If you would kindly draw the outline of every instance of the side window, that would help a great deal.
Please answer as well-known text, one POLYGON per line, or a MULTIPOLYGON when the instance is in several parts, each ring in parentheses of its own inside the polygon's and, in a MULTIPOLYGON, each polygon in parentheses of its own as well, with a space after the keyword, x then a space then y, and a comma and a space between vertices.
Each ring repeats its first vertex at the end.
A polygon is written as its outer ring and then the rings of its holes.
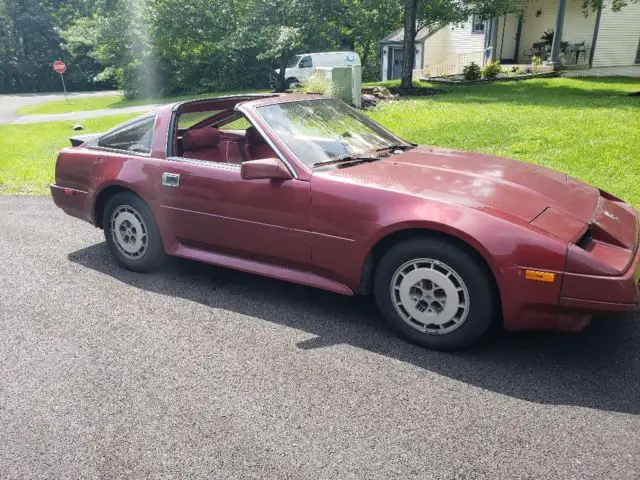
POLYGON ((299 67, 302 68, 308 68, 313 67, 312 57, 310 56, 304 56, 300 62, 299 67))
POLYGON ((247 119, 243 115, 230 122, 220 126, 221 130, 239 130, 246 131, 251 125, 247 119))
POLYGON ((151 152, 153 132, 153 128, 155 120, 155 115, 138 121, 106 135, 102 137, 98 140, 97 145, 101 147, 127 151, 146 154, 151 152))

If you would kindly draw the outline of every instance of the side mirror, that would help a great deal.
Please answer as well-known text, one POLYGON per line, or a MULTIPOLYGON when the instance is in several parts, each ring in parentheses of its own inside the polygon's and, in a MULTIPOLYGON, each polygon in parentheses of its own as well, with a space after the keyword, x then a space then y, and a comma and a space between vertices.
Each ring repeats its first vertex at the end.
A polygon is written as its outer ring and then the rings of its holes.
POLYGON ((262 159, 246 161, 241 164, 241 178, 246 180, 269 179, 274 179, 285 180, 293 178, 291 174, 279 159, 275 158, 268 158, 266 159, 262 159))

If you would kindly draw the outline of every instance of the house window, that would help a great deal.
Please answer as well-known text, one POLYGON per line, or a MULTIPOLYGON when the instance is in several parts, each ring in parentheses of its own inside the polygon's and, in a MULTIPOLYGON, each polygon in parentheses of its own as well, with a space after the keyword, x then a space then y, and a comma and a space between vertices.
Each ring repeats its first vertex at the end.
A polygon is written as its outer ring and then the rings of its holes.
POLYGON ((477 14, 473 14, 472 17, 472 33, 475 34, 483 34, 484 30, 485 22, 481 15, 477 14))

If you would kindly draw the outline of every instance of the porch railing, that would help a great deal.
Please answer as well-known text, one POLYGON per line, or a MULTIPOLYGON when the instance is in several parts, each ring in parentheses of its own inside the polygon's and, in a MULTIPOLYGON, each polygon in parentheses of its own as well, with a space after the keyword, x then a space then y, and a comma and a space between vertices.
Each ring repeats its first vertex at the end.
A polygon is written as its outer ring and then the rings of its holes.
POLYGON ((486 65, 491 57, 491 51, 492 47, 489 47, 489 53, 488 57, 486 49, 457 54, 456 59, 456 63, 446 63, 431 65, 425 65, 423 72, 426 77, 435 77, 451 75, 457 75, 462 73, 464 68, 472 63, 475 63, 482 67, 486 65))

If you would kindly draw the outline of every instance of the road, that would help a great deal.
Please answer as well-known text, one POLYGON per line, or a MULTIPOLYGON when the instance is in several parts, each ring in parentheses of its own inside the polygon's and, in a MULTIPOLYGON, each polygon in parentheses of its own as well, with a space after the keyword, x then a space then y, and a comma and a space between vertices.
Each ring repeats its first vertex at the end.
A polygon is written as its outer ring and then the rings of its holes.
MULTIPOLYGON (((60 93, 39 93, 37 94, 28 94, 0 95, 0 125, 9 123, 16 124, 35 123, 59 121, 74 120, 72 121, 98 117, 121 114, 145 112, 155 107, 155 105, 147 105, 127 107, 115 109, 109 109, 52 114, 19 115, 18 110, 25 106, 40 103, 44 103, 52 100, 63 99, 64 95, 60 93)), ((101 91, 99 92, 92 92, 70 93, 69 98, 78 98, 96 96, 113 95, 119 93, 116 91, 101 91)))
POLYGON ((0 197, 0 470, 2 478, 140 478, 409 479, 495 479, 500 478, 637 479, 640 475, 640 322, 636 319, 601 319, 578 336, 548 333, 496 334, 467 352, 441 353, 415 347, 387 333, 369 299, 344 297, 254 276, 178 260, 171 261, 161 272, 145 275, 127 272, 110 260, 100 231, 56 210, 48 198, 0 197))

